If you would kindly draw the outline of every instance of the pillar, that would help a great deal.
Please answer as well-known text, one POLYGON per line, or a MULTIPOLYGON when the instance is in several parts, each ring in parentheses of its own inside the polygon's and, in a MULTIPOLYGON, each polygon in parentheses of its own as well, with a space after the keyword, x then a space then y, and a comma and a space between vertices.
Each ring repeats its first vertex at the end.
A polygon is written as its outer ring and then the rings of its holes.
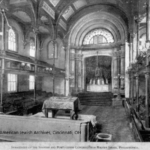
MULTIPOLYGON (((149 96, 150 92, 149 89, 150 89, 149 85, 150 81, 148 80, 150 80, 149 67, 149 56, 150 46, 147 50, 146 61, 146 72, 145 76, 146 80, 146 86, 145 84, 146 88, 145 96, 146 98, 145 102, 146 110, 146 121, 145 119, 146 123, 146 127, 150 127, 149 112, 149 107, 150 101, 149 96)), ((146 40, 149 44, 150 40, 150 0, 147 0, 147 18, 146 22, 147 24, 146 28, 147 26, 146 30, 147 28, 146 36, 146 40)))
POLYGON ((70 51, 70 77, 71 75, 70 82, 70 90, 72 91, 70 91, 72 94, 74 87, 75 89, 75 51, 76 50, 72 49, 70 51))
MULTIPOLYGON (((129 76, 130 82, 130 89, 129 96, 130 100, 132 101, 132 76, 130 72, 129 76)), ((131 104, 133 103, 131 101, 131 104)))
POLYGON ((113 55, 113 80, 112 78, 113 82, 113 87, 114 91, 113 91, 115 94, 118 87, 118 79, 117 78, 118 76, 117 71, 118 73, 117 60, 118 62, 117 56, 117 52, 115 51, 113 55))
POLYGON ((70 46, 68 43, 68 46, 66 48, 66 60, 65 64, 66 70, 66 82, 65 87, 66 85, 65 90, 65 96, 69 96, 70 94, 70 67, 69 69, 70 65, 69 66, 70 62, 70 46))
POLYGON ((79 50, 78 59, 77 58, 78 65, 78 69, 77 67, 78 73, 78 88, 80 92, 82 89, 82 79, 81 81, 82 77, 82 52, 83 51, 79 50))
POLYGON ((149 114, 149 106, 150 102, 149 99, 149 95, 150 91, 148 90, 150 90, 149 86, 150 82, 150 76, 148 71, 145 75, 146 83, 145 82, 146 89, 145 94, 146 98, 145 102, 146 110, 146 121, 145 119, 146 123, 146 127, 150 127, 150 123, 149 114))
POLYGON ((85 79, 84 78, 84 63, 83 56, 82 54, 81 61, 81 87, 83 91, 84 89, 84 83, 85 79))
POLYGON ((129 74, 127 72, 129 68, 129 46, 128 42, 125 42, 125 97, 128 98, 129 98, 129 74))
POLYGON ((135 78, 133 74, 132 79, 132 102, 134 102, 135 94, 135 78))
POLYGON ((35 35, 34 34, 35 46, 35 56, 34 60, 35 70, 34 74, 35 78, 34 89, 34 101, 36 101, 36 95, 37 81, 37 61, 38 47, 38 32, 39 32, 37 27, 36 26, 33 30, 35 35))
POLYGON ((119 101, 121 98, 121 89, 120 91, 121 85, 121 70, 122 72, 121 65, 121 51, 122 50, 118 49, 117 56, 117 75, 118 85, 117 89, 118 87, 117 98, 119 101))
POLYGON ((136 90, 136 100, 137 108, 136 108, 138 112, 139 110, 139 75, 137 73, 135 77, 136 79, 136 88, 135 86, 136 90))
POLYGON ((3 112, 3 95, 4 81, 5 67, 5 22, 4 17, 5 19, 4 14, 5 12, 2 8, 0 11, 2 19, 2 39, 1 37, 2 41, 2 46, 1 50, 2 60, 1 75, 1 92, 0 90, 1 94, 0 109, 0 112, 3 112))
POLYGON ((121 78, 120 76, 121 80, 121 89, 124 90, 125 82, 124 83, 125 73, 125 55, 124 46, 121 46, 121 78))
POLYGON ((78 91, 78 50, 75 50, 75 93, 79 92, 78 91))

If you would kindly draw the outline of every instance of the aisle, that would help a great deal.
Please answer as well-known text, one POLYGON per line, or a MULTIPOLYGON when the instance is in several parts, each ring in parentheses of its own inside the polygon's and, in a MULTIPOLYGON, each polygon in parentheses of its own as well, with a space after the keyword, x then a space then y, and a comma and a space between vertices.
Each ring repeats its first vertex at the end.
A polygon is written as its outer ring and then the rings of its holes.
POLYGON ((127 116, 124 108, 120 106, 120 107, 112 107, 106 106, 108 107, 94 106, 82 106, 82 110, 81 113, 86 114, 92 114, 97 116, 97 119, 98 123, 102 125, 102 131, 103 133, 107 133, 112 134, 112 142, 135 142, 133 134, 131 128, 129 126, 129 120, 128 116, 127 116))

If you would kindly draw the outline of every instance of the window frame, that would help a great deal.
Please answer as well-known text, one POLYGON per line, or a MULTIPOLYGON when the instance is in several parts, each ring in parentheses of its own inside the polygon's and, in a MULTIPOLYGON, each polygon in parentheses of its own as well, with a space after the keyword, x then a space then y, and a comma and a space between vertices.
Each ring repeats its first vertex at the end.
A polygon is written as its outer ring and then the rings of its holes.
POLYGON ((18 36, 17 32, 14 28, 10 28, 8 31, 7 36, 7 49, 10 51, 14 53, 17 53, 18 51, 18 36), (10 49, 9 46, 9 31, 12 30, 14 32, 15 36, 15 42, 16 46, 15 50, 10 49))
MULTIPOLYGON (((35 39, 34 38, 30 38, 29 47, 29 56, 33 58, 36 58, 36 52, 35 39), (34 46, 34 56, 31 55, 31 43, 33 48, 34 46)), ((33 50, 33 49, 32 48, 32 50, 33 50)))
POLYGON ((93 42, 94 41, 94 37, 99 36, 101 36, 106 39, 106 42, 100 43, 98 44, 106 44, 115 43, 115 40, 113 34, 109 31, 105 29, 101 28, 97 29, 92 30, 85 35, 82 42, 83 45, 91 45, 90 42, 93 38, 93 42))
POLYGON ((53 57, 54 51, 54 46, 52 52, 53 52, 52 57, 48 57, 50 56, 49 44, 53 43, 51 44, 53 44, 54 41, 52 40, 48 42, 47 49, 47 55, 48 53, 47 58, 50 59, 58 59, 58 43, 59 42, 55 41, 55 57, 53 57), (56 52, 57 52, 57 53, 56 54, 56 52))
MULTIPOLYGON (((7 76, 7 92, 10 93, 14 93, 18 91, 18 75, 14 73, 8 73, 7 76), (9 85, 10 82, 15 82, 16 83, 15 85, 15 89, 16 90, 9 90, 9 85), (15 75, 16 81, 9 81, 9 75, 15 75)), ((12 86, 11 83, 10 85, 11 87, 12 86)), ((10 89, 12 88, 10 87, 10 89)))
POLYGON ((35 81, 35 76, 33 75, 29 75, 29 89, 31 91, 35 89, 35 81), (31 81, 30 78, 30 77, 34 77, 34 81, 31 81), (33 86, 33 88, 30 88, 31 87, 33 86), (33 84, 32 82, 33 82, 34 82, 33 84), (31 85, 32 84, 34 85, 31 85))

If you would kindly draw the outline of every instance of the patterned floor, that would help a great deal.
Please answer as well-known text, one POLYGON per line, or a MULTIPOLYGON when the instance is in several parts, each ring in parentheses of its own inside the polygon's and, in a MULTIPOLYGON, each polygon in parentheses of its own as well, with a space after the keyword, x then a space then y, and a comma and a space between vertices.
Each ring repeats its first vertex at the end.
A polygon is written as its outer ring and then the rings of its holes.
POLYGON ((97 120, 98 122, 102 127, 101 132, 106 133, 112 134, 112 142, 136 142, 133 135, 131 128, 129 126, 129 119, 126 113, 124 108, 122 106, 112 107, 113 106, 109 107, 93 106, 82 106, 82 109, 80 113, 85 114, 92 114, 97 116, 97 120))

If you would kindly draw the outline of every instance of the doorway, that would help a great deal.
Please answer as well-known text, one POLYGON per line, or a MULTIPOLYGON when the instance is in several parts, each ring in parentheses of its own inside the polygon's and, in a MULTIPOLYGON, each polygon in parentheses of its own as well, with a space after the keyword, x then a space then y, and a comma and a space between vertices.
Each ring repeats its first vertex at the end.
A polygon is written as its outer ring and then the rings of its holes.
POLYGON ((91 92, 111 92, 112 90, 111 86, 112 84, 111 66, 112 62, 112 57, 108 56, 100 56, 96 55, 98 56, 93 56, 85 58, 85 83, 86 91, 91 92))

